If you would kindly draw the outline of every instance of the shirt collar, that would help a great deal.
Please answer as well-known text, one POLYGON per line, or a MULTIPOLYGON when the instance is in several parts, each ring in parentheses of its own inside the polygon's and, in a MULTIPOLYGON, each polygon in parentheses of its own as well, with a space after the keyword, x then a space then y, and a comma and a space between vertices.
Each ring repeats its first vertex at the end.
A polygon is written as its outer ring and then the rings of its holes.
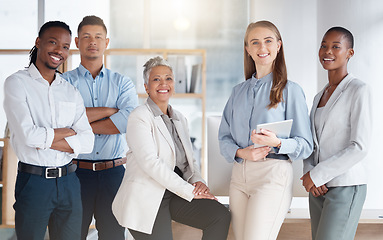
MULTIPOLYGON (((90 72, 80 63, 78 68, 80 72, 80 73, 82 76, 86 76, 86 74, 90 74, 90 72)), ((105 73, 105 69, 104 65, 103 65, 101 70, 99 74, 100 77, 103 77, 105 73)))
POLYGON ((256 73, 253 74, 251 80, 250 78, 250 83, 254 85, 258 84, 258 83, 260 84, 268 82, 272 82, 273 80, 273 74, 272 72, 263 77, 259 79, 256 78, 256 73))
MULTIPOLYGON (((160 109, 154 101, 149 97, 147 98, 147 102, 155 117, 163 115, 165 115, 160 109)), ((169 115, 170 118, 178 121, 179 119, 177 115, 173 110, 170 104, 168 104, 168 108, 167 108, 169 115)))
MULTIPOLYGON (((33 62, 27 69, 29 73, 32 78, 33 79, 39 81, 48 83, 46 79, 43 78, 41 74, 33 62)), ((56 72, 55 74, 55 78, 52 83, 53 84, 59 84, 63 82, 64 81, 63 78, 61 78, 60 74, 56 72)))

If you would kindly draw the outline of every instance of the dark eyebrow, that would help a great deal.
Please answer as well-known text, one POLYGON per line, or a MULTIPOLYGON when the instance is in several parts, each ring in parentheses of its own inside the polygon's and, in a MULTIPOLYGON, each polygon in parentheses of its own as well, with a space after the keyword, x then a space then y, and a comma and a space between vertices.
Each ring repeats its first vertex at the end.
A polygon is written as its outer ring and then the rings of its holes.
POLYGON ((48 39, 50 39, 59 40, 53 36, 49 36, 48 39))
MULTIPOLYGON (((90 33, 86 32, 84 33, 80 34, 82 35, 92 35, 90 33)), ((103 33, 97 33, 94 35, 103 35, 103 33)))
MULTIPOLYGON (((56 41, 60 41, 58 39, 52 36, 48 38, 49 39, 47 40, 52 39, 56 41)), ((70 43, 64 43, 62 44, 70 46, 70 43)))
MULTIPOLYGON (((333 43, 342 44, 342 43, 338 41, 334 41, 333 43)), ((327 42, 323 40, 321 43, 325 43, 327 42)))

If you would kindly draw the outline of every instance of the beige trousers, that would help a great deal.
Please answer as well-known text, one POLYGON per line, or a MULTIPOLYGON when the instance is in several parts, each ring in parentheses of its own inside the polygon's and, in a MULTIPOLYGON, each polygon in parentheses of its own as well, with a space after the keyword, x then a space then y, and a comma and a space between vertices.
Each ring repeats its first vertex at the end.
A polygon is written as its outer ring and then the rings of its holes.
POLYGON ((266 159, 267 160, 254 162, 245 160, 241 163, 234 162, 230 187, 230 208, 232 216, 232 224, 233 230, 236 240, 276 240, 281 226, 290 206, 292 198, 292 193, 293 171, 291 162, 288 160, 266 159))

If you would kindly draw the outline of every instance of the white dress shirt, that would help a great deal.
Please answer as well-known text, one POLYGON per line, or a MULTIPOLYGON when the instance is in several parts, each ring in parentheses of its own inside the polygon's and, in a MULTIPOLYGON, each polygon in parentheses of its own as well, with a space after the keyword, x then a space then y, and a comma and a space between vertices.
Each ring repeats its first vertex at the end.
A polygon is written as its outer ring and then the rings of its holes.
POLYGON ((11 133, 11 143, 19 160, 25 163, 41 166, 57 167, 67 164, 80 153, 89 153, 93 150, 94 135, 88 122, 82 98, 79 92, 68 82, 61 78, 60 74, 56 73, 54 81, 50 85, 42 76, 33 63, 29 68, 17 72, 8 77, 5 81, 4 86, 4 108, 11 133), (72 128, 76 133, 76 135, 65 138, 70 147, 73 149, 74 153, 69 153, 51 149, 55 128, 72 128))

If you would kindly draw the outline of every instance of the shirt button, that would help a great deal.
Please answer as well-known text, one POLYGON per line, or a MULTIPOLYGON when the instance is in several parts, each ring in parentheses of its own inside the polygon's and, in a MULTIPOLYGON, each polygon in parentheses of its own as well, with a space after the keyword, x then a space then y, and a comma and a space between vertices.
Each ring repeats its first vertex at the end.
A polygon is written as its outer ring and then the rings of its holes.
POLYGON ((99 152, 96 152, 96 154, 99 154, 99 152))
POLYGON ((95 98, 96 101, 98 98, 95 98))

